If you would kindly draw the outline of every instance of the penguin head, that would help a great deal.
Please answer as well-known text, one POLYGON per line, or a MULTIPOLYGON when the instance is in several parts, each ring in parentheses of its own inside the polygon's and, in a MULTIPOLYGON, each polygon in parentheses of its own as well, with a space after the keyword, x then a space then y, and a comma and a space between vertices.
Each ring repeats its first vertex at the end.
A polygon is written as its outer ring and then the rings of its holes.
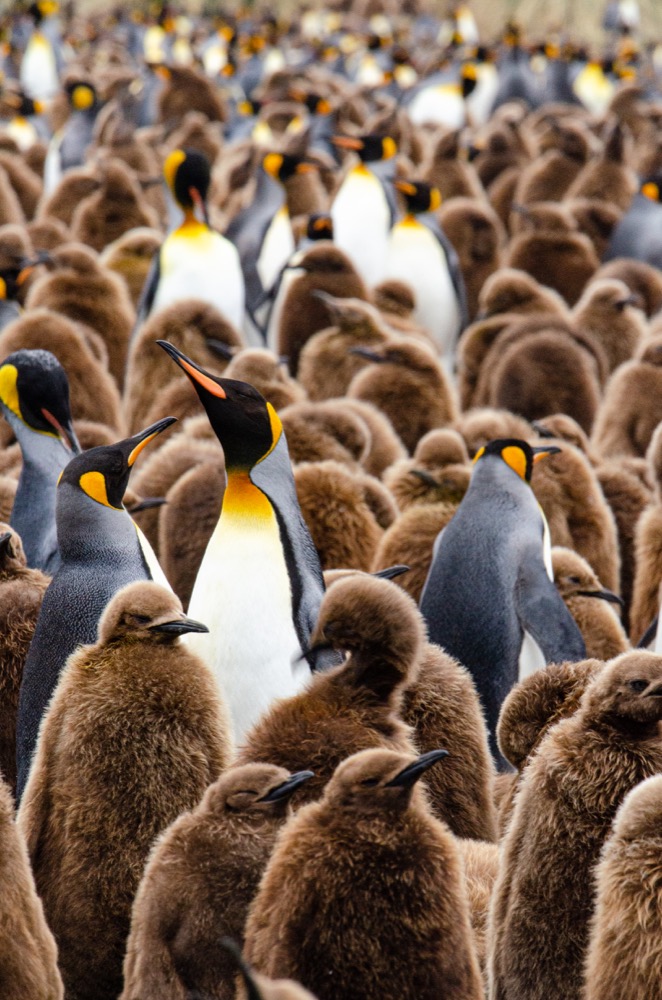
POLYGON ((622 654, 609 662, 587 689, 582 702, 582 710, 592 717, 625 731, 654 726, 662 719, 662 656, 643 650, 633 650, 622 654))
POLYGON ((138 456, 147 445, 168 427, 176 421, 176 417, 166 417, 133 436, 113 444, 92 448, 71 460, 62 472, 58 485, 59 490, 66 486, 72 487, 76 494, 112 510, 125 511, 122 502, 132 468, 138 456))
POLYGON ((9 524, 0 522, 0 574, 5 573, 12 573, 27 566, 27 561, 20 536, 13 530, 9 524))
POLYGON ((462 97, 466 100, 476 88, 478 81, 478 74, 476 65, 472 62, 466 62, 462 67, 460 73, 460 82, 462 97))
POLYGON ((403 195, 408 212, 412 214, 424 213, 430 211, 435 211, 441 206, 442 200, 441 194, 437 188, 427 183, 402 180, 397 180, 394 184, 395 188, 403 195))
POLYGON ((307 223, 306 234, 307 238, 312 241, 329 240, 333 240, 333 225, 331 216, 323 213, 314 213, 310 215, 307 223))
POLYGON ((356 152, 363 163, 375 162, 392 158, 397 152, 397 145, 393 137, 374 134, 365 134, 357 137, 341 136, 334 136, 332 140, 333 144, 342 149, 356 152))
POLYGON ((643 780, 632 789, 625 798, 615 818, 613 826, 613 836, 622 841, 641 841, 645 838, 659 842, 662 825, 662 775, 657 774, 643 780))
POLYGON ((265 155, 262 161, 263 168, 268 175, 283 184, 293 176, 316 172, 316 165, 302 157, 291 154, 271 152, 265 155))
POLYGON ((431 767, 448 756, 448 751, 441 749, 428 752, 417 757, 407 754, 384 749, 371 749, 359 752, 348 758, 339 765, 326 787, 323 798, 334 810, 372 816, 387 812, 400 812, 408 807, 415 785, 431 767))
POLYGON ((285 816, 291 797, 295 791, 315 775, 310 771, 302 771, 291 774, 284 768, 264 763, 249 763, 230 768, 210 788, 205 798, 205 803, 208 808, 218 815, 252 814, 254 818, 261 820, 267 815, 285 816))
POLYGON ((178 148, 169 153, 165 161, 163 171, 166 182, 175 200, 185 212, 192 212, 195 207, 200 207, 206 219, 206 211, 205 206, 211 178, 210 164, 204 154, 196 150, 178 148))
POLYGON ((624 603, 621 597, 610 591, 603 588, 597 576, 588 562, 573 550, 555 546, 552 550, 552 559, 554 575, 554 582, 563 599, 567 601, 573 598, 582 597, 605 601, 623 607, 624 603))
POLYGON ((38 265, 45 262, 45 255, 41 254, 34 261, 24 258, 17 261, 17 263, 0 269, 0 300, 17 301, 22 286, 38 265))
POLYGON ((275 447, 283 432, 282 424, 275 410, 253 386, 245 382, 216 376, 206 371, 168 342, 158 340, 159 344, 189 377, 207 414, 224 451, 226 466, 229 471, 248 471, 269 454, 275 447))
POLYGON ((534 464, 546 456, 560 452, 560 448, 556 446, 532 447, 525 441, 517 439, 496 439, 488 443, 479 449, 474 458, 474 464, 493 457, 498 457, 523 480, 530 484, 534 464))
POLYGON ((29 97, 22 89, 15 92, 4 91, 2 95, 2 103, 8 107, 18 118, 26 118, 44 113, 45 107, 44 103, 29 97))
POLYGON ((22 349, 9 355, 0 366, 0 404, 18 435, 24 427, 33 432, 58 438, 71 454, 79 454, 80 447, 74 430, 69 403, 69 387, 67 377, 64 370, 54 355, 47 351, 22 349))
POLYGON ((140 581, 130 584, 118 591, 107 605, 100 619, 98 627, 98 641, 102 646, 122 642, 148 642, 162 645, 171 644, 180 636, 191 632, 206 633, 209 629, 200 623, 187 618, 184 614, 179 600, 172 592, 152 581, 140 581))

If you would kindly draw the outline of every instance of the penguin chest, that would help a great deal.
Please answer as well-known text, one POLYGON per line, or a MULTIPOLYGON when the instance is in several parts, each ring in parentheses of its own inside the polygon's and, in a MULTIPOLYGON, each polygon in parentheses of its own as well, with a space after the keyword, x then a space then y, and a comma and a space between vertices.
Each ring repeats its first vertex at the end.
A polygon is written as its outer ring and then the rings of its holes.
POLYGON ((289 215, 286 206, 282 206, 275 214, 265 234, 260 250, 256 266, 263 288, 268 289, 275 283, 282 269, 295 249, 294 240, 289 215))
POLYGON ((270 500, 246 478, 240 489, 229 482, 220 519, 210 541, 194 586, 188 613, 208 626, 209 635, 190 635, 186 641, 210 667, 218 680, 232 719, 235 742, 241 743, 247 731, 276 699, 291 696, 301 690, 310 674, 307 662, 299 660, 301 649, 294 625, 291 586, 277 519, 270 500))
POLYGON ((427 227, 413 219, 398 223, 390 232, 385 277, 401 280, 410 284, 415 294, 416 306, 414 315, 417 321, 431 333, 440 351, 444 354, 452 352, 461 322, 460 310, 443 248, 436 237, 427 227))
POLYGON ((391 211, 381 181, 366 167, 358 167, 350 172, 340 188, 331 208, 334 232, 334 241, 350 258, 363 279, 370 287, 384 279, 388 236, 391 223, 391 211))
POLYGON ((423 88, 413 99, 408 109, 408 113, 411 120, 415 125, 423 125, 428 123, 441 125, 449 129, 458 129, 464 127, 466 115, 464 101, 457 85, 452 83, 423 88))
POLYGON ((34 99, 46 100, 54 97, 60 89, 55 55, 51 44, 45 36, 38 32, 34 32, 27 45, 21 62, 20 75, 20 80, 22 87, 28 96, 34 99))
POLYGON ((214 306, 237 327, 241 325, 244 308, 244 286, 239 257, 235 248, 228 240, 203 225, 184 224, 167 238, 161 250, 159 281, 152 308, 154 312, 182 299, 197 298, 209 303, 214 306))

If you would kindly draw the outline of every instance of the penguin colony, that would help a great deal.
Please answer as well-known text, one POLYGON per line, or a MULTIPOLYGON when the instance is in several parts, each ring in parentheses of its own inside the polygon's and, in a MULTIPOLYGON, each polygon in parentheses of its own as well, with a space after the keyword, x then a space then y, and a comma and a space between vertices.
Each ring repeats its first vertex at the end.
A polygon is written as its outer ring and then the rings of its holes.
POLYGON ((291 17, 242 11, 195 16, 176 4, 86 14, 43 0, 0 16, 0 818, 0 992, 13 1000, 344 1000, 349 996, 398 1000, 652 1000, 662 996, 662 513, 662 161, 658 133, 662 98, 662 36, 644 44, 626 3, 602 40, 527 38, 514 22, 496 39, 483 38, 468 3, 439 20, 415 0, 398 9, 385 0, 303 8, 291 17))

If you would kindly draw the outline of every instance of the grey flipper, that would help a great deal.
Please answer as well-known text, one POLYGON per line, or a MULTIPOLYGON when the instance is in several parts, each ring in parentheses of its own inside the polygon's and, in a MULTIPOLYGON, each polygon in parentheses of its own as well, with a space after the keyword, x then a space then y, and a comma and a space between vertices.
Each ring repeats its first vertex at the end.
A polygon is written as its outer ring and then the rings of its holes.
POLYGON ((150 314, 160 279, 160 248, 153 256, 149 271, 144 284, 138 304, 136 314, 136 320, 132 335, 132 339, 136 335, 142 325, 150 314))
POLYGON ((285 192, 281 185, 276 181, 260 166, 257 173, 257 187, 253 201, 232 220, 224 233, 225 237, 233 243, 238 251, 244 276, 247 310, 253 313, 264 291, 257 269, 261 246, 268 229, 275 215, 285 202, 285 192))
MULTIPOLYGON (((250 479, 269 499, 276 513, 292 590, 293 621, 301 649, 308 650, 311 644, 311 636, 317 620, 324 591, 324 583, 319 558, 298 503, 286 439, 282 433, 273 451, 250 471, 250 479)), ((317 650, 305 656, 313 672, 323 670, 339 662, 337 653, 327 650, 317 650)))
POLYGON ((547 663, 583 660, 586 656, 585 644, 581 633, 555 586, 548 576, 542 559, 536 554, 537 558, 530 558, 521 564, 515 591, 516 607, 521 625, 533 638, 541 649, 547 663))

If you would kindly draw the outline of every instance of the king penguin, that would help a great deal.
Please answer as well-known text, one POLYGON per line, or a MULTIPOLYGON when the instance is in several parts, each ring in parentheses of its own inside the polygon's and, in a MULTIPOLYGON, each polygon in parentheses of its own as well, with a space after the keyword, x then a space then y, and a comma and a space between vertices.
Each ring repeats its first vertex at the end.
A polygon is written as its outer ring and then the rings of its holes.
POLYGON ((60 88, 59 75, 63 62, 57 22, 54 16, 58 6, 54 0, 40 0, 30 5, 28 13, 34 23, 34 28, 30 35, 21 61, 19 77, 22 88, 30 98, 47 101, 54 99, 60 88))
POLYGON ((374 286, 384 279, 388 236, 395 217, 395 198, 391 184, 395 171, 396 142, 390 137, 371 134, 356 137, 336 136, 332 141, 340 148, 356 152, 361 162, 349 169, 336 194, 330 209, 335 244, 348 255, 361 276, 368 286, 374 286))
POLYGON ((469 323, 464 283, 456 253, 432 213, 442 204, 439 190, 425 183, 397 180, 394 186, 404 196, 407 214, 392 227, 389 237, 386 265, 386 278, 405 281, 411 286, 417 303, 412 317, 430 333, 445 362, 450 366, 459 334, 469 323))
POLYGON ((17 726, 17 796, 21 796, 27 780, 41 720, 68 656, 80 645, 95 643, 98 622, 107 603, 120 588, 134 581, 152 579, 167 584, 146 541, 122 504, 132 465, 145 446, 174 422, 174 417, 166 417, 134 436, 112 445, 93 448, 72 459, 65 468, 57 485, 56 518, 61 564, 46 592, 26 661, 20 693, 17 726))
POLYGON ((60 564, 55 517, 55 503, 57 482, 63 467, 81 450, 73 426, 69 403, 69 386, 65 371, 52 353, 42 350, 19 350, 9 355, 0 367, 0 409, 12 428, 22 451, 23 464, 10 522, 22 539, 28 566, 53 574, 60 564))
POLYGON ((584 639, 554 585, 548 527, 530 485, 534 462, 561 449, 553 447, 532 448, 524 440, 496 439, 477 451, 470 485, 453 518, 436 539, 432 564, 422 592, 420 607, 428 626, 430 641, 441 646, 468 669, 474 680, 485 712, 492 751, 500 768, 508 767, 496 744, 496 727, 501 705, 514 683, 548 663, 580 660, 586 657, 584 639))
POLYGON ((190 378, 224 451, 227 480, 219 520, 207 548, 194 585, 188 611, 206 621, 209 636, 190 637, 187 642, 215 673, 231 715, 235 744, 241 744, 248 729, 277 699, 294 695, 304 687, 312 672, 332 664, 328 652, 308 651, 324 589, 320 562, 299 508, 285 435, 279 418, 272 406, 250 384, 210 375, 167 342, 158 342, 190 378))
POLYGON ((240 331, 243 322, 245 291, 239 255, 232 242, 210 228, 207 217, 206 200, 211 178, 209 163, 203 154, 194 150, 176 149, 167 156, 164 166, 164 176, 170 192, 184 214, 184 221, 168 235, 154 259, 141 298, 138 311, 138 323, 142 323, 150 313, 183 299, 197 298, 213 305, 240 331), (202 221, 196 215, 196 208, 202 216, 202 221))

